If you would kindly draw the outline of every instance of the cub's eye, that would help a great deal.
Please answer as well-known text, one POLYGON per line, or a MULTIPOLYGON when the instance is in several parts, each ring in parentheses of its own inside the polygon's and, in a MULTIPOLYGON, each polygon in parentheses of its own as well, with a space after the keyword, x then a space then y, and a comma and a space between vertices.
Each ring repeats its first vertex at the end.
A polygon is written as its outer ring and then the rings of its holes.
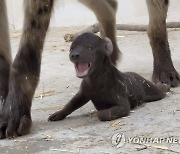
POLYGON ((90 50, 94 50, 92 49, 94 48, 89 46, 88 49, 90 50))
POLYGON ((70 53, 73 49, 74 48, 70 48, 70 53))

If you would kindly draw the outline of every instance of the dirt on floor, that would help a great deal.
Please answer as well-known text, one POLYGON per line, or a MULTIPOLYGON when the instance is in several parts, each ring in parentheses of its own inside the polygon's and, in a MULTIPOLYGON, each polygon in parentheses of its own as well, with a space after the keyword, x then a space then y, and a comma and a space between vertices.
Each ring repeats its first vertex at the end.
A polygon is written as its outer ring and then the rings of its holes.
MULTIPOLYGON (((42 59, 41 76, 40 82, 35 94, 32 107, 33 128, 30 134, 12 140, 6 139, 0 141, 0 153, 19 154, 33 154, 50 153, 54 154, 58 153, 78 153, 87 154, 91 153, 96 154, 141 153, 147 154, 150 153, 180 153, 180 88, 173 88, 166 98, 162 100, 145 104, 133 110, 128 117, 122 118, 108 122, 102 122, 98 120, 95 110, 91 102, 74 112, 64 120, 56 122, 48 122, 47 120, 49 115, 62 108, 72 97, 78 90, 81 80, 76 77, 74 67, 72 63, 69 60, 68 54, 70 44, 64 41, 63 36, 67 33, 73 33, 82 29, 82 27, 78 27, 76 28, 55 28, 50 30, 46 40, 42 59)), ((118 44, 123 54, 118 66, 119 70, 124 71, 132 71, 136 72, 150 80, 152 72, 152 54, 148 38, 145 32, 132 32, 118 31, 117 37, 118 39, 118 44)), ((177 70, 180 74, 180 31, 174 29, 169 31, 169 40, 172 53, 172 59, 177 70)), ((13 57, 14 57, 18 48, 21 32, 19 31, 11 31, 11 38, 13 57)))

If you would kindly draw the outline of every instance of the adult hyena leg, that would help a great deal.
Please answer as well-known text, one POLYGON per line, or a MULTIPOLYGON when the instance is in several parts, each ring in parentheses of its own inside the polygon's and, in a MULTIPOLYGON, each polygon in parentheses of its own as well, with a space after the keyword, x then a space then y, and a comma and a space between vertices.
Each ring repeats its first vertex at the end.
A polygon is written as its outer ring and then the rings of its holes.
POLYGON ((2 107, 5 99, 8 92, 8 86, 9 72, 11 61, 10 44, 9 38, 9 34, 8 29, 9 31, 8 25, 7 14, 5 0, 1 0, 0 3, 0 111, 2 107))
POLYGON ((106 36, 110 38, 113 44, 114 48, 113 54, 111 55, 111 59, 113 63, 117 63, 116 62, 118 58, 119 53, 120 54, 116 40, 116 26, 115 28, 116 22, 116 18, 117 2, 114 0, 78 0, 84 4, 94 12, 101 26, 101 33, 102 37, 106 36))
POLYGON ((169 47, 167 32, 166 25, 166 20, 168 8, 168 5, 169 1, 167 0, 146 0, 148 8, 149 14, 149 23, 148 34, 150 41, 154 58, 154 69, 153 73, 152 80, 156 83, 160 82, 168 84, 174 87, 178 86, 180 83, 180 79, 179 75, 175 69, 172 62, 171 55, 169 47))
POLYGON ((4 105, 0 117, 0 138, 6 137, 11 138, 18 135, 22 135, 26 134, 30 131, 31 123, 31 103, 36 87, 38 83, 40 72, 41 56, 45 37, 48 27, 50 19, 52 9, 54 0, 24 0, 25 8, 25 18, 23 32, 18 53, 12 65, 10 73, 9 84, 9 91, 4 105))

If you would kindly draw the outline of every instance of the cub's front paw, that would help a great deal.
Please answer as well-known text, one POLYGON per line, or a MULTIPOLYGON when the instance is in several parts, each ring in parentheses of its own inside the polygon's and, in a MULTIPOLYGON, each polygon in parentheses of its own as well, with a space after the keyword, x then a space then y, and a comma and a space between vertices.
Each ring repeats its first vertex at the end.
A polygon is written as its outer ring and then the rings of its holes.
POLYGON ((53 114, 49 116, 48 120, 51 121, 57 121, 62 120, 67 116, 61 111, 57 111, 59 112, 56 112, 53 114))

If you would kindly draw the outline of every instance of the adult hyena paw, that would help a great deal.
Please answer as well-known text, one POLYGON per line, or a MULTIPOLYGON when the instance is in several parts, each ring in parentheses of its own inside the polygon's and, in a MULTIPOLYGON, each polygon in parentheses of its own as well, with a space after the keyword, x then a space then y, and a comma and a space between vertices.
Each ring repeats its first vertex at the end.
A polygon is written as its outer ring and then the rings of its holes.
POLYGON ((7 96, 7 99, 2 108, 0 112, 0 139, 7 138, 15 138, 15 137, 24 135, 29 133, 30 131, 31 126, 32 122, 30 113, 30 109, 29 109, 25 106, 21 104, 20 106, 15 100, 10 102, 7 96))
POLYGON ((18 136, 21 136, 29 133, 30 131, 31 125, 32 123, 31 118, 25 115, 21 116, 22 117, 16 116, 12 116, 14 115, 8 116, 0 115, 1 116, 0 119, 0 139, 7 138, 12 139, 18 136))
POLYGON ((176 70, 174 68, 170 69, 164 68, 165 69, 160 69, 160 71, 154 71, 152 78, 153 82, 157 83, 160 82, 164 84, 167 84, 171 86, 172 87, 176 87, 180 85, 180 77, 176 70))

